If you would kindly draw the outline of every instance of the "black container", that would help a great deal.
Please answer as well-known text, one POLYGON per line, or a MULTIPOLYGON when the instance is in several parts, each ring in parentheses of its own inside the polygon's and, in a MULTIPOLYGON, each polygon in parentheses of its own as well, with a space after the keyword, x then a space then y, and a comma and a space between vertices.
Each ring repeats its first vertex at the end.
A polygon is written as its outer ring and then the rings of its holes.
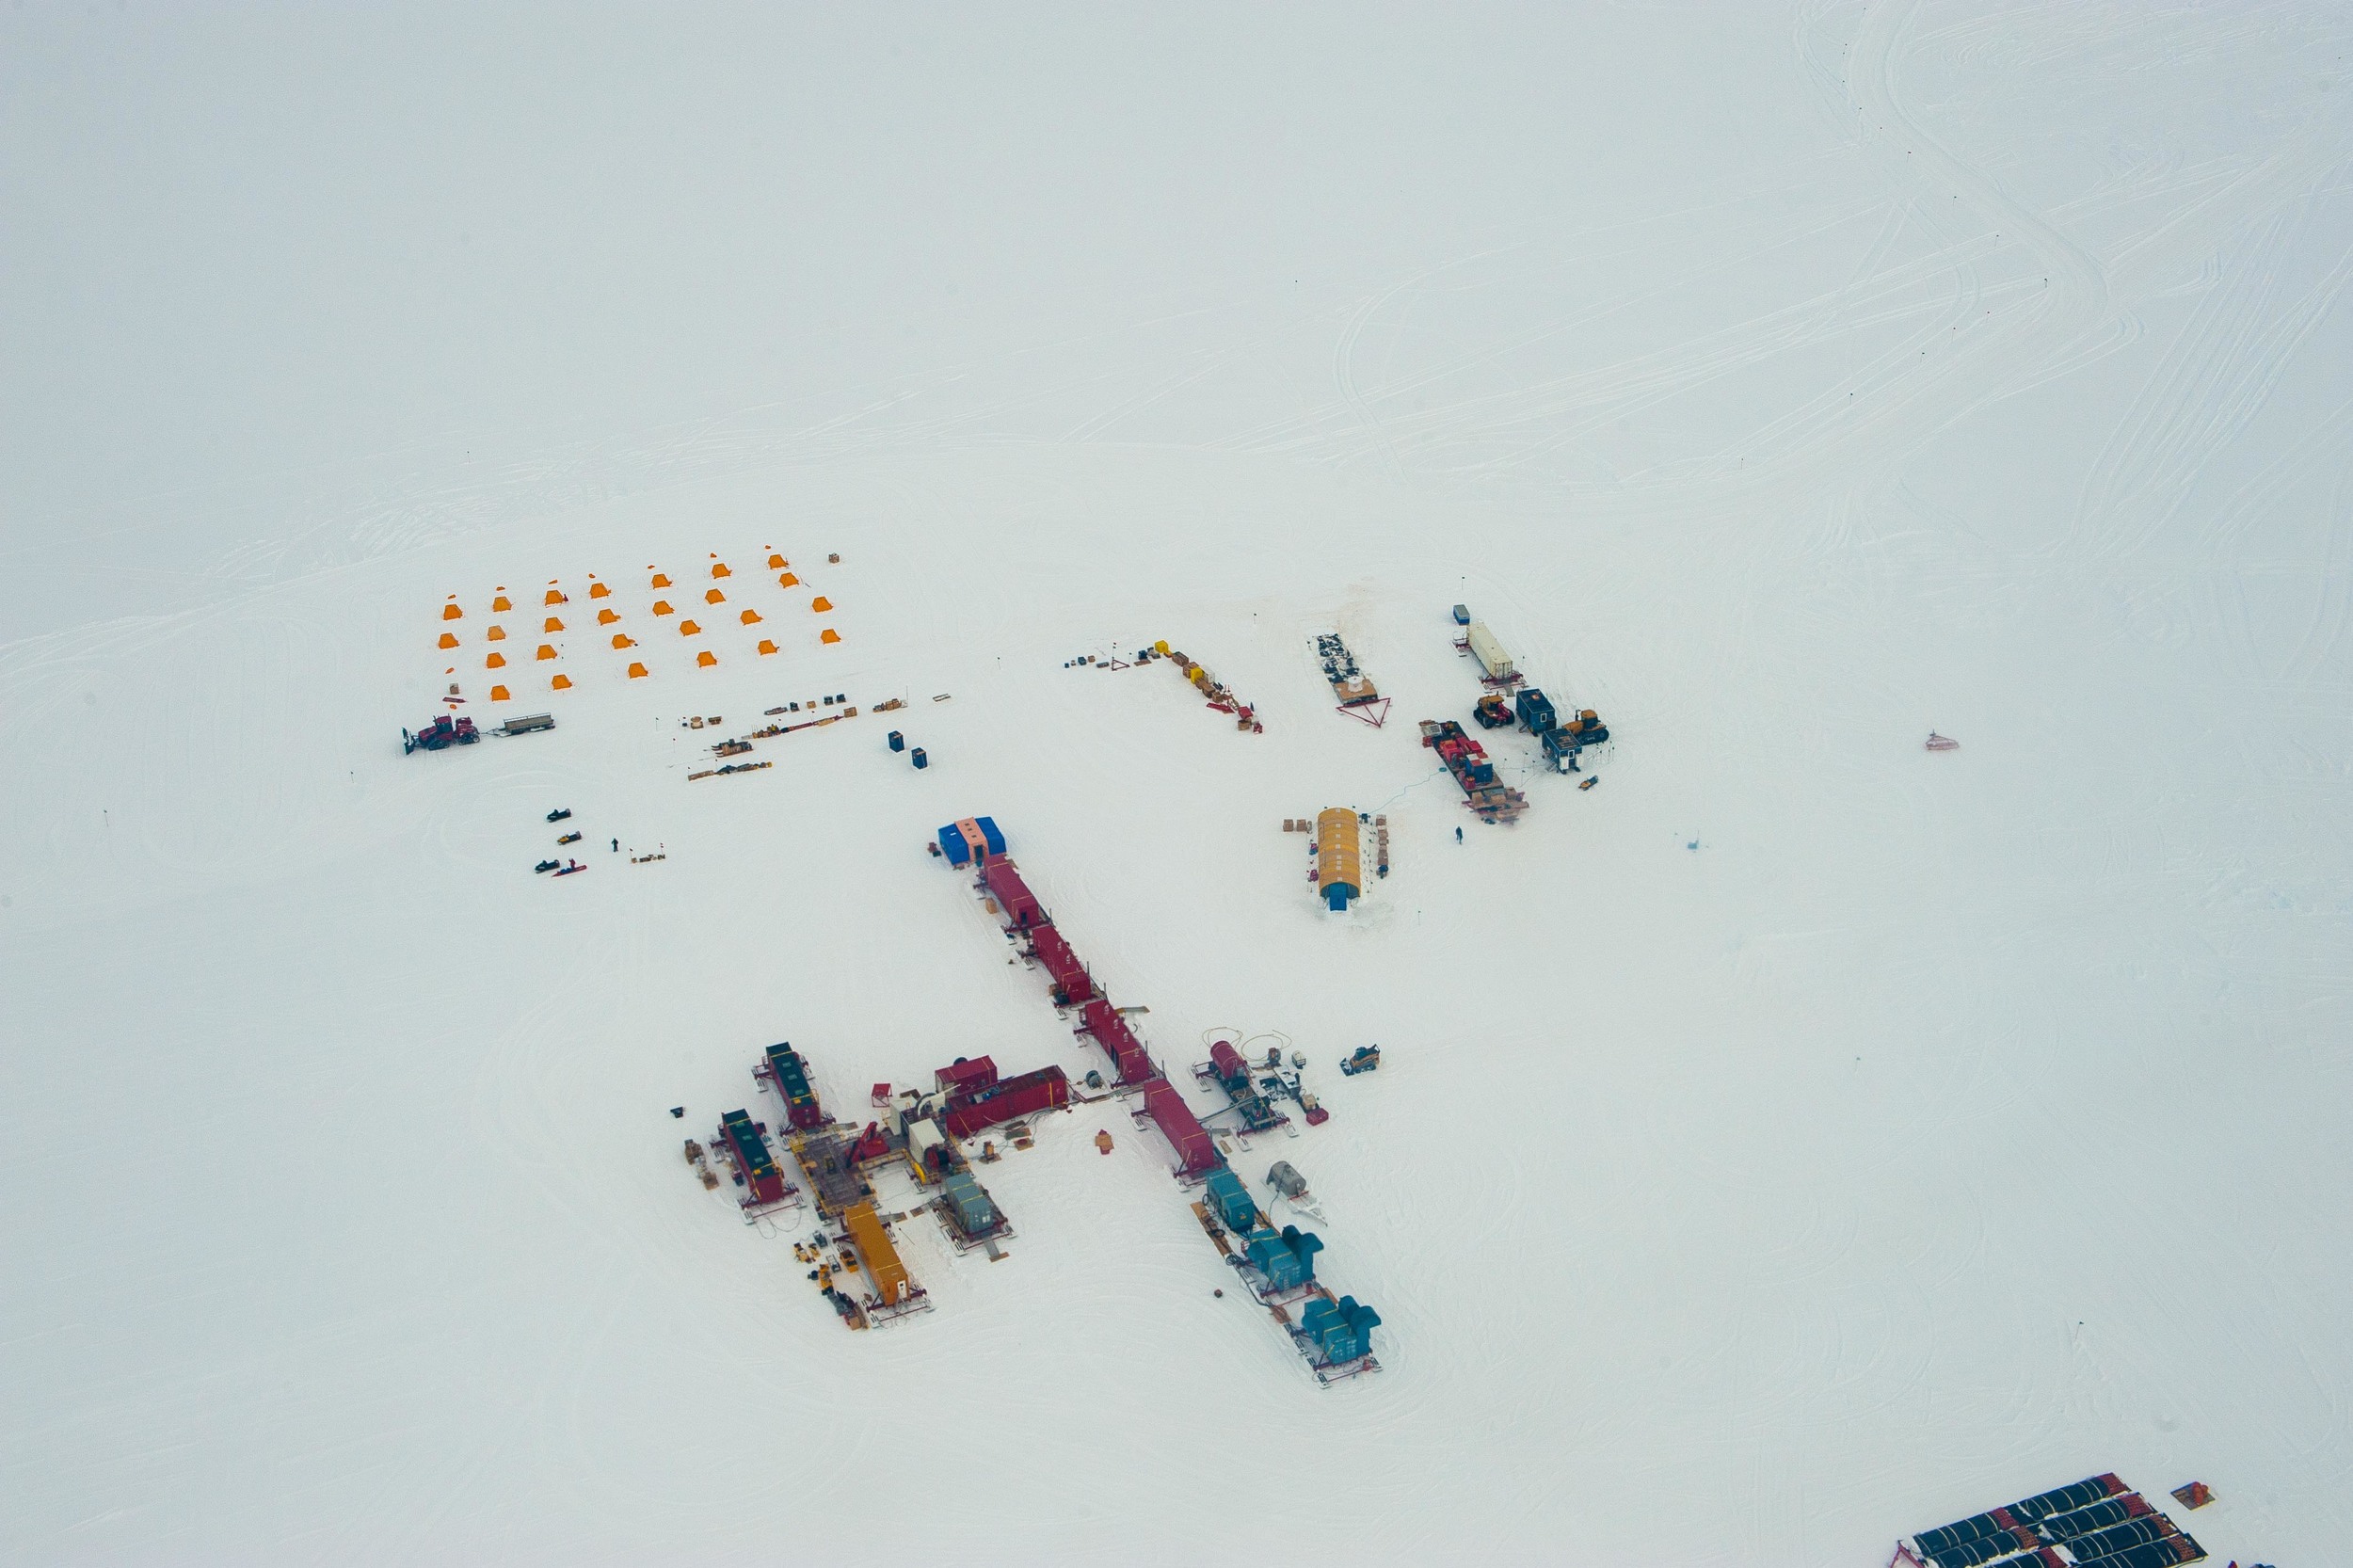
POLYGON ((902 751, 904 747, 904 736, 901 731, 893 730, 888 733, 888 740, 889 749, 893 752, 902 751))
POLYGON ((910 754, 913 766, 918 769, 923 769, 928 767, 927 755, 923 747, 915 747, 910 754))

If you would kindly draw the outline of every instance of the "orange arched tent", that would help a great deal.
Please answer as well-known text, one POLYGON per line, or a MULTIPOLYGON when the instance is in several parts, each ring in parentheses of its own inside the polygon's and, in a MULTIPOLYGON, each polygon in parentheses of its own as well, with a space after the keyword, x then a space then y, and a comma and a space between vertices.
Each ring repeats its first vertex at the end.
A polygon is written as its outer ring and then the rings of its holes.
POLYGON ((641 663, 632 663, 627 672, 629 679, 638 679, 647 677, 648 672, 645 664, 641 663))
POLYGON ((511 611, 512 607, 511 601, 502 590, 494 600, 491 607, 494 612, 503 612, 511 611))
POLYGON ((557 658, 556 650, 550 645, 543 644, 539 646, 536 658, 540 661, 549 661, 557 658))
POLYGON ((656 573, 650 582, 650 586, 655 589, 664 589, 671 586, 671 581, 665 574, 656 573))
POLYGON ((636 646, 632 639, 622 633, 615 633, 612 642, 612 647, 616 650, 636 646))
POLYGON ((712 604, 725 602, 725 595, 719 588, 713 588, 707 591, 706 596, 706 602, 712 604))
POLYGON ((713 565, 711 571, 712 578, 722 579, 731 576, 731 571, 724 562, 720 562, 713 565))
POLYGON ((543 604, 551 606, 559 604, 568 601, 566 597, 557 588, 551 586, 546 593, 543 604))
POLYGON ((767 564, 771 569, 783 569, 788 564, 786 558, 780 553, 772 552, 769 556, 767 564))
POLYGON ((740 619, 742 624, 750 625, 759 623, 762 618, 756 610, 747 608, 741 613, 740 619))
POLYGON ((545 621, 543 632, 547 633, 560 632, 565 629, 560 619, 554 616, 548 616, 545 621))
POLYGON ((788 570, 781 573, 778 579, 779 585, 785 587, 798 586, 800 581, 794 573, 788 570))
POLYGON ((657 600, 652 607, 652 612, 658 616, 666 616, 674 613, 672 606, 665 600, 657 600))
POLYGON ((490 689, 489 701, 498 702, 509 700, 509 691, 504 685, 495 685, 490 689))
POLYGON ((564 690, 570 689, 572 683, 567 675, 558 672, 552 679, 551 684, 551 690, 564 690))
POLYGON ((595 600, 609 597, 610 593, 609 586, 600 582, 594 582, 590 589, 590 597, 595 600))
POLYGON ((443 632, 439 639, 438 648, 444 649, 453 648, 458 647, 458 640, 454 633, 443 632))
POLYGON ((502 627, 493 624, 488 631, 486 635, 488 641, 496 641, 504 640, 506 634, 502 627))
POLYGON ((762 639, 758 646, 758 652, 762 655, 772 655, 779 652, 776 646, 772 640, 762 639))
POLYGON ((824 613, 831 611, 834 607, 830 600, 824 596, 818 596, 812 600, 810 608, 813 612, 824 613))
POLYGON ((821 633, 821 644, 836 644, 841 640, 839 633, 828 627, 821 633))
POLYGON ((463 613, 461 608, 455 602, 445 603, 441 617, 445 620, 452 620, 462 618, 463 613))
POLYGON ((504 667, 506 662, 502 653, 492 651, 486 661, 486 667, 495 669, 504 667))
POLYGON ((599 625, 612 625, 619 619, 617 613, 608 607, 600 610, 597 616, 599 625))
POLYGON ((714 667, 718 661, 712 651, 706 649, 697 654, 697 665, 701 667, 714 667))
POLYGON ((681 635, 692 635, 698 634, 701 630, 696 622, 690 618, 680 622, 680 631, 681 635))

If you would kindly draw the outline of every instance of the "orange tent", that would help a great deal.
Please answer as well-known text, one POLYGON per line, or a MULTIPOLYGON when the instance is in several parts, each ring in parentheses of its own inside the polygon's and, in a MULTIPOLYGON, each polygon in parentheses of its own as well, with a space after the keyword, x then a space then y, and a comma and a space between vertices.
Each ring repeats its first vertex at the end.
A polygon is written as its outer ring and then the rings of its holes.
POLYGON ((509 700, 509 691, 504 685, 495 685, 490 689, 489 699, 494 702, 509 700))
POLYGON ((821 644, 836 644, 841 640, 838 632, 829 628, 824 631, 821 635, 821 644))
POLYGON ((707 649, 697 654, 697 665, 701 667, 716 666, 717 661, 713 653, 707 649))
POLYGON ((463 611, 455 601, 445 604, 442 614, 443 620, 452 620, 462 618, 463 611))
POLYGON ((593 599, 600 599, 609 597, 610 593, 609 587, 600 582, 592 583, 589 596, 593 599))
POLYGON ((755 609, 745 609, 741 613, 740 620, 742 624, 748 625, 759 623, 762 618, 755 609))
POLYGON ((552 606, 568 601, 567 598, 556 588, 552 586, 548 591, 543 601, 545 605, 552 606))
POLYGON ((658 573, 651 579, 650 587, 657 589, 664 589, 671 586, 671 581, 665 574, 658 573))
POLYGON ((776 645, 771 640, 762 639, 758 646, 758 652, 762 655, 772 655, 778 652, 776 645))
POLYGON ((646 666, 641 663, 632 663, 627 672, 629 679, 636 679, 648 677, 648 672, 646 666))
POLYGON ((547 633, 560 632, 565 629, 559 618, 552 616, 548 616, 545 621, 543 632, 547 633))
POLYGON ((458 640, 454 633, 444 632, 440 638, 438 647, 443 649, 453 648, 458 647, 458 640))
POLYGON ((552 678, 551 688, 554 690, 563 690, 569 689, 572 684, 568 676, 559 672, 552 678))
POLYGON ((636 646, 632 638, 623 633, 615 633, 612 642, 612 647, 617 650, 636 646))
POLYGON ((543 644, 539 646, 536 658, 541 661, 549 661, 557 658, 556 650, 550 645, 543 644))
POLYGON ((698 624, 690 618, 680 622, 680 631, 681 635, 692 635, 698 634, 700 631, 698 624))
POLYGON ((824 613, 831 611, 834 607, 829 600, 824 596, 818 596, 812 600, 810 608, 813 612, 824 613))
POLYGON ((767 564, 771 569, 782 569, 788 565, 787 560, 782 554, 771 552, 767 564))
POLYGON ((666 616, 674 613, 671 605, 665 600, 657 600, 652 607, 653 613, 658 616, 666 616))
POLYGON ((724 602, 725 599, 724 593, 715 587, 706 592, 706 602, 714 604, 724 602))
POLYGON ((798 586, 800 581, 795 574, 788 570, 781 573, 778 579, 779 585, 785 587, 798 586))
POLYGON ((493 651, 488 657, 486 664, 487 668, 496 669, 504 667, 506 663, 503 654, 493 651))
POLYGON ((720 579, 731 576, 731 571, 724 562, 713 564, 711 574, 713 579, 720 579))
POLYGON ((504 640, 506 634, 501 627, 493 624, 487 632, 487 640, 493 641, 504 640))
POLYGON ((619 619, 618 614, 608 607, 599 610, 598 615, 598 624, 602 625, 612 625, 619 619))

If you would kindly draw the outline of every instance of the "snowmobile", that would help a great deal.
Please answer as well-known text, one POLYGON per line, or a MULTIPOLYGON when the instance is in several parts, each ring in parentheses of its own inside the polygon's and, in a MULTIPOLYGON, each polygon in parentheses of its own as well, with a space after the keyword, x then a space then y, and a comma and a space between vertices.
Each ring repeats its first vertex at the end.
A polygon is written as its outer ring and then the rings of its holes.
POLYGON ((534 869, 536 873, 543 873, 555 870, 560 866, 561 862, 552 858, 543 860, 536 864, 534 869))
POLYGON ((551 824, 570 818, 573 814, 571 808, 558 808, 550 812, 545 820, 551 824))
POLYGON ((584 834, 576 830, 559 838, 557 841, 559 846, 580 841, 584 834))

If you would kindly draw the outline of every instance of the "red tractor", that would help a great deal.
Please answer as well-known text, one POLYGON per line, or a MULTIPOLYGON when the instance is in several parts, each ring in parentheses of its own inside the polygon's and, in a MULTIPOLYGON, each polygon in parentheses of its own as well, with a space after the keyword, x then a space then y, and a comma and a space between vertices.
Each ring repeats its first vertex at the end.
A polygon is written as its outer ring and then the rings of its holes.
POLYGON ((411 753, 418 749, 437 751, 454 744, 473 744, 482 738, 471 717, 455 717, 443 712, 414 734, 404 728, 404 753, 411 753))

